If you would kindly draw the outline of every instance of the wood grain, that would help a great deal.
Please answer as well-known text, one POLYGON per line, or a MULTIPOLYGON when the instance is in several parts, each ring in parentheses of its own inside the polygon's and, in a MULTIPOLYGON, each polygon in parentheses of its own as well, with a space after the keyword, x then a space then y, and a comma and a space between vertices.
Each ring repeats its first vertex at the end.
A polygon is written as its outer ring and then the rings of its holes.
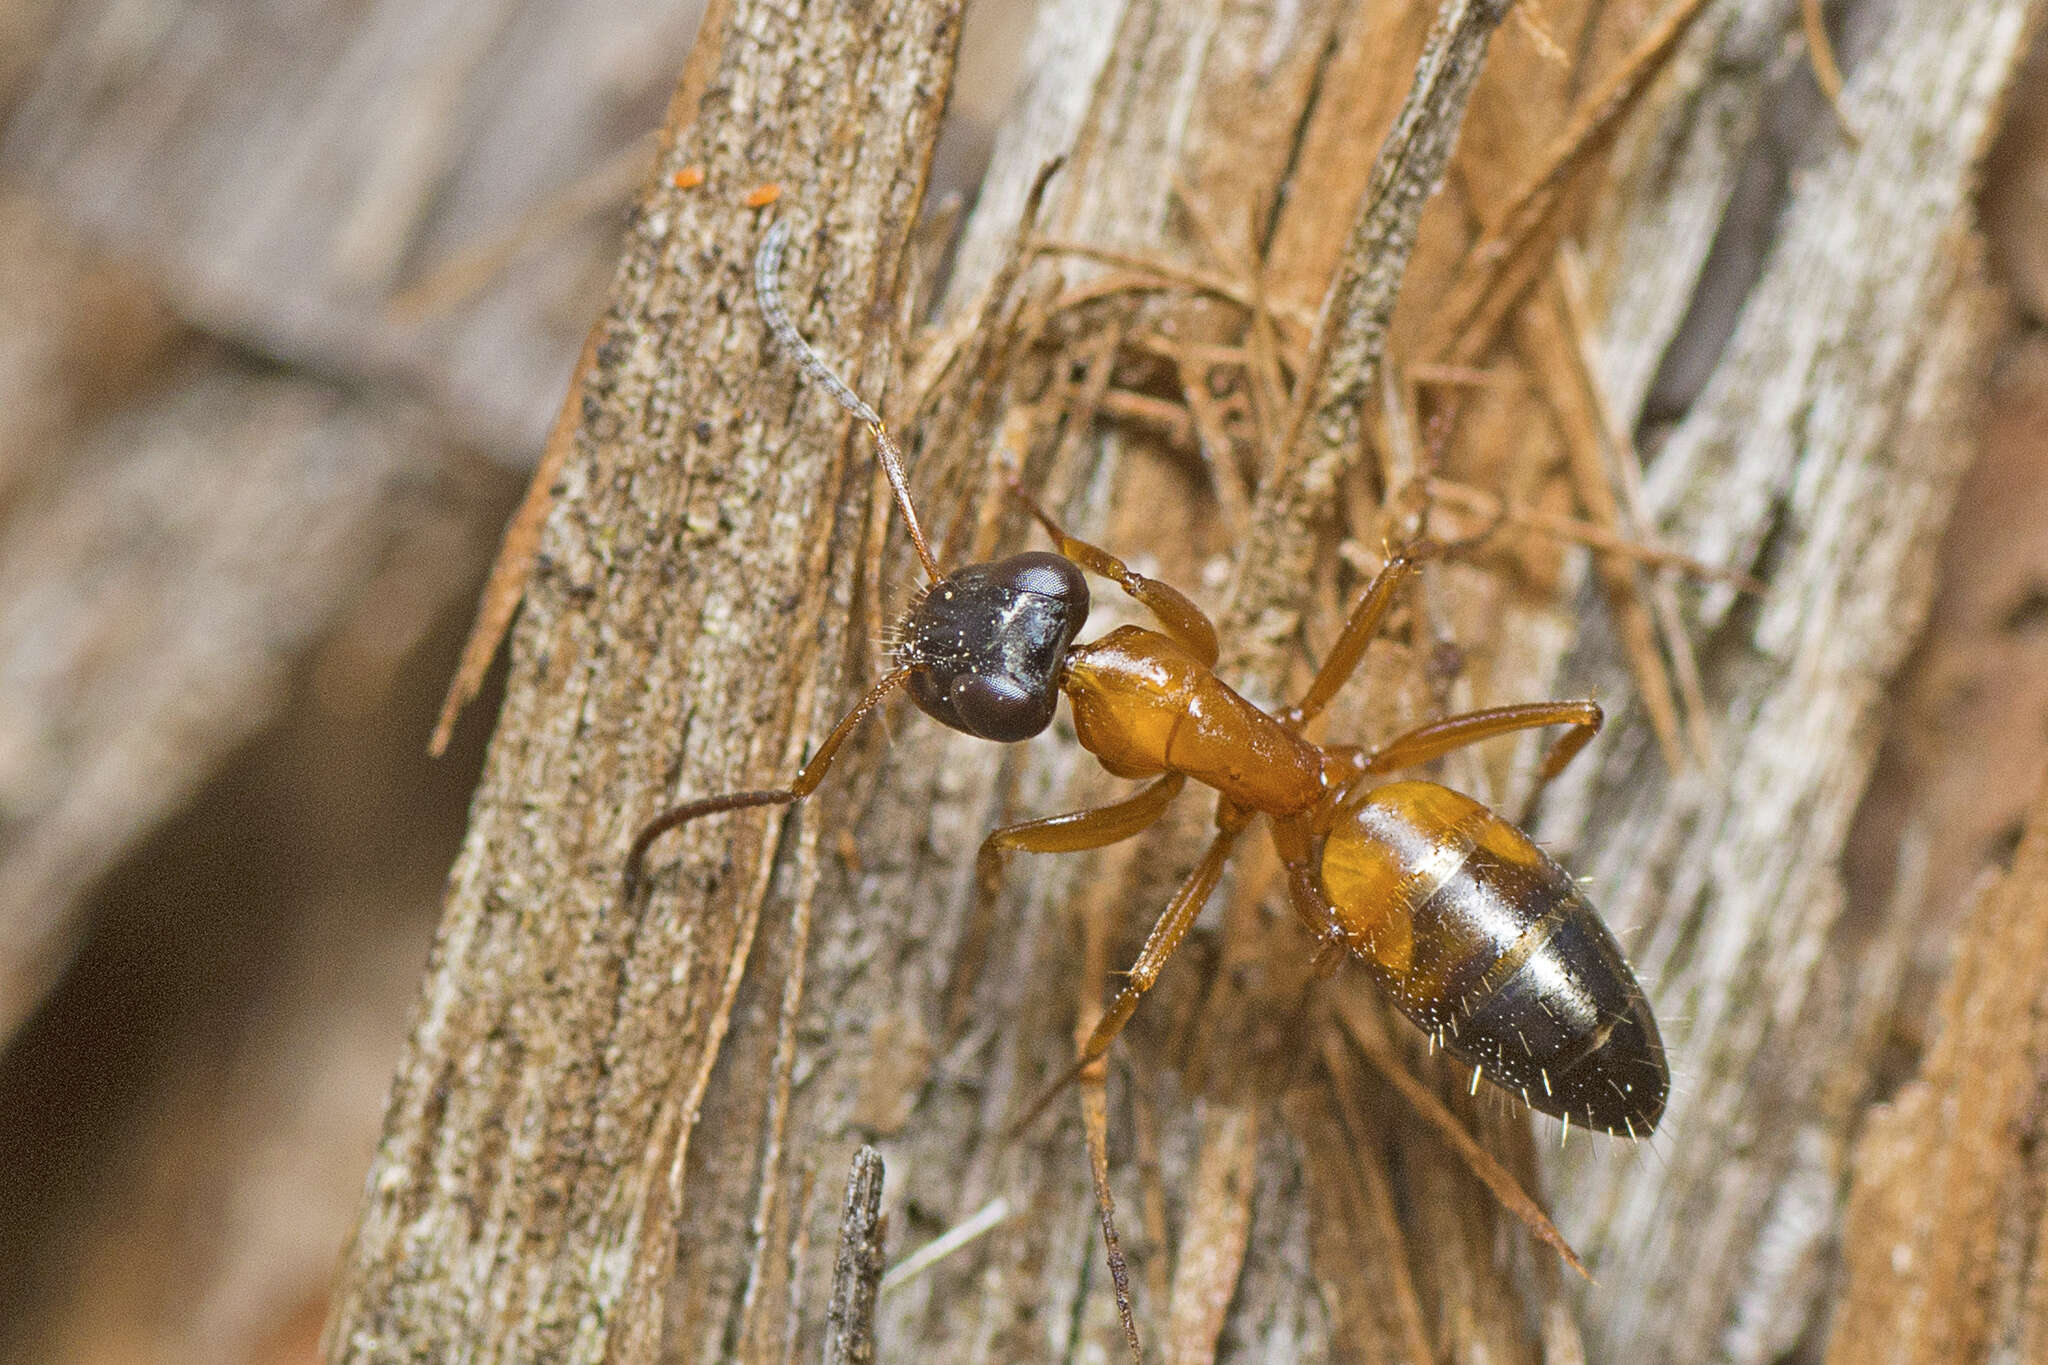
MULTIPOLYGON (((869 635, 913 584, 863 447, 760 341, 744 274, 754 230, 737 198, 769 179, 798 227, 790 290, 804 329, 906 428, 920 508, 948 560, 1023 537, 995 489, 1011 463, 1080 530, 1227 596, 1235 678, 1264 700, 1284 695, 1399 512, 1400 430, 1375 374, 1384 345, 1419 333, 1392 308, 1403 255, 1415 309, 1439 298, 1576 101, 1543 45, 1500 40, 1436 214, 1417 216, 1435 169, 1375 181, 1356 154, 1397 123, 1402 80, 1326 107, 1321 98, 1391 26, 1337 0, 1315 5, 1051 5, 939 318, 929 392, 893 393, 891 341, 923 305, 898 265, 945 82, 944 19, 905 3, 869 29, 740 3, 705 39, 717 70, 671 155, 708 168, 696 189, 654 188, 638 212, 515 651, 515 675, 328 1343, 336 1360, 472 1349, 485 1358, 777 1360, 818 1342, 834 1201, 807 1197, 865 1140, 887 1154, 892 1235, 921 1244, 1001 1195, 1014 1218, 880 1303, 879 1352, 977 1361, 1117 1351, 1079 1132, 1065 1115, 1011 1140, 1004 1125, 1063 1062, 1074 1018, 1174 879, 1202 813, 1106 859, 1018 859, 992 901, 967 870, 989 824, 1099 800, 1114 788, 1057 742, 999 754, 914 720, 862 738, 806 806, 696 827, 661 848, 649 904, 616 901, 616 859, 636 825, 672 797, 778 781, 872 675, 869 635), (1104 415, 1142 343, 1245 348, 1244 383, 1306 375, 1298 438, 1266 448, 1248 398, 1230 457, 1257 486, 1235 545, 1206 501, 1230 464, 1190 465, 1104 415), (1038 221, 1045 237, 1230 272, 1287 243, 1276 318, 1325 298, 1324 346, 1296 352, 1210 296, 1191 301, 1125 267, 1053 256, 1013 273, 1023 189, 1052 154, 1068 158, 1038 221)), ((1307 973, 1254 853, 1134 1026, 1110 1091, 1112 1182, 1127 1218, 1141 1323, 1169 1325, 1175 1358, 1770 1358, 1820 1328, 1832 1213, 1893 957, 1888 925, 1844 948, 1834 861, 1872 754, 1875 703, 1926 604, 1928 556, 1964 457, 1958 432, 1991 318, 1967 247, 1966 186, 2033 6, 2006 3, 1886 14, 1843 49, 1858 147, 1815 145, 1725 348, 1703 347, 1712 383, 1672 408, 1649 472, 1651 508, 1684 551, 1770 580, 1762 605, 1709 586, 1694 597, 1719 767, 1669 775, 1629 712, 1619 659, 1596 625, 1565 672, 1618 703, 1610 737, 1546 822, 1638 947, 1685 1063, 1661 1162, 1581 1143, 1566 1155, 1566 1211, 1600 1285, 1569 1292, 1452 1155, 1345 1051, 1302 1046, 1334 1026, 1307 973)), ((1584 215, 1608 394, 1633 427, 1695 305, 1790 6, 1711 10, 1620 156, 1621 194, 1584 215)), ((1553 550, 1520 552, 1526 578, 1443 565, 1331 726, 1370 737, 1423 710, 1548 692, 1574 628, 1550 590, 1577 572, 1553 550)), ((1508 384, 1469 406, 1458 476, 1549 498, 1564 448, 1537 386, 1508 384)), ((1525 1185, 1541 1185, 1530 1127, 1395 1034, 1414 1065, 1525 1185)), ((1435 76, 1470 75, 1495 11, 1452 6, 1435 76)), ((1511 798, 1527 761, 1489 757, 1450 765, 1460 785, 1511 798)), ((1642 28, 1584 20, 1587 53, 1627 53, 1642 28)), ((1426 168, 1455 131, 1442 105, 1408 145, 1426 168)))
MULTIPOLYGON (((332 1358, 651 1360, 661 1348, 689 1144, 752 944, 777 842, 757 819, 685 841, 710 858, 645 905, 620 903, 617 858, 635 826, 666 801, 665 770, 696 791, 735 771, 780 771, 820 712, 814 678, 835 676, 845 647, 845 604, 830 605, 831 565, 857 543, 863 512, 848 496, 845 425, 817 403, 792 403, 793 376, 763 363, 763 331, 750 306, 751 246, 764 220, 742 202, 762 182, 775 182, 798 235, 785 286, 803 325, 860 355, 873 355, 930 152, 959 18, 956 6, 926 2, 860 15, 832 6, 737 4, 699 36, 717 63, 690 133, 673 141, 670 157, 706 168, 702 185, 678 190, 662 168, 638 208, 584 394, 583 420, 515 641, 514 678, 391 1109, 328 1341, 332 1358), (690 543, 716 543, 719 554, 678 575, 690 543), (768 668, 760 642, 780 639, 813 622, 768 668)), ((765 1291, 748 1317, 711 1328, 731 1345, 782 1319, 765 1291)))

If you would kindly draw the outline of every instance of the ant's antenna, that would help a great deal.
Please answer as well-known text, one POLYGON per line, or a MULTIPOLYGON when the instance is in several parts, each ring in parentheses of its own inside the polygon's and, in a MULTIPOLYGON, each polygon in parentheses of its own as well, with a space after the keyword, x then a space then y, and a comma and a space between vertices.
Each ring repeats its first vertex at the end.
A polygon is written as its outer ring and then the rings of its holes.
POLYGON ((929 577, 936 582, 944 576, 924 537, 908 492, 901 453, 877 412, 863 400, 823 360, 797 330, 782 307, 779 290, 779 272, 791 227, 787 219, 773 223, 762 241, 755 260, 755 283, 759 307, 777 339, 809 376, 870 430, 878 448, 880 461, 919 558, 929 577))

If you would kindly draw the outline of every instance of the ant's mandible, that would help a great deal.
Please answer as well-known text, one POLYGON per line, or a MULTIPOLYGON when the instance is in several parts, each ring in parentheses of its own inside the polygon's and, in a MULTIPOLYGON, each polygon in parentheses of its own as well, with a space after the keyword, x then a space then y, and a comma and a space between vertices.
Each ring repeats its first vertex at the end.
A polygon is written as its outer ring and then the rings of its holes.
POLYGON ((1209 618, 1184 594, 1065 532, 1045 510, 1012 486, 1058 547, 943 572, 929 548, 909 496, 900 452, 881 419, 811 349, 782 310, 777 281, 789 223, 771 227, 756 257, 756 293, 772 332, 808 374, 868 428, 928 582, 896 627, 893 666, 850 711, 786 788, 734 792, 677 805, 646 824, 626 855, 626 884, 637 885, 650 844, 665 832, 706 815, 798 800, 816 789, 851 730, 898 686, 941 724, 980 738, 1009 744, 1045 731, 1064 692, 1079 742, 1115 776, 1153 781, 1117 803, 999 827, 981 845, 984 873, 1008 850, 1069 853, 1128 840, 1156 822, 1190 779, 1218 792, 1214 839, 1160 916, 1118 994, 1081 1049, 1074 1072, 1102 1057, 1192 926, 1243 833, 1262 815, 1285 870, 1289 899, 1328 969, 1349 950, 1404 1013, 1450 1053, 1539 1111, 1609 1133, 1646 1137, 1662 1115, 1669 1083, 1662 1042, 1646 998, 1611 935, 1572 879, 1521 830, 1467 795, 1427 781, 1379 780, 1488 738, 1533 728, 1568 725, 1537 771, 1539 792, 1599 731, 1603 713, 1591 700, 1492 707, 1435 720, 1374 747, 1316 744, 1301 733, 1352 676, 1398 589, 1438 547, 1424 542, 1393 553, 1357 600, 1335 645, 1300 700, 1275 714, 1260 709, 1214 676, 1219 641, 1209 618), (1090 609, 1084 570, 1111 581, 1148 611, 1159 629, 1123 626, 1092 643, 1075 644, 1090 609))

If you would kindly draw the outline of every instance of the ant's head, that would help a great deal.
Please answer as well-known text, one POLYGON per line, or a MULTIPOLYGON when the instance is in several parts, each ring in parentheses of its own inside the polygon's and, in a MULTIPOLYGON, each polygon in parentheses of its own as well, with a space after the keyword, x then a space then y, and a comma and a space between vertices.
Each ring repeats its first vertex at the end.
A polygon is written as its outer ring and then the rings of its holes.
POLYGON ((897 625, 893 651, 911 696, 920 708, 949 727, 995 742, 1030 739, 1049 725, 1056 709, 1060 671, 1068 649, 1087 618, 1090 597, 1080 569, 1060 554, 1032 552, 943 574, 923 534, 903 473, 901 454, 880 415, 818 356, 791 322, 781 304, 778 280, 790 226, 777 222, 764 237, 755 262, 757 299, 770 330, 812 379, 870 431, 910 539, 931 582, 897 625))
POLYGON ((1042 732, 1052 721, 1059 693, 1059 673, 1070 645, 1086 622, 1090 596, 1082 573, 1071 561, 1051 552, 1033 551, 994 562, 966 566, 932 584, 913 603, 897 627, 896 662, 913 670, 906 686, 918 706, 941 723, 976 737, 999 742, 1024 741, 1042 732))

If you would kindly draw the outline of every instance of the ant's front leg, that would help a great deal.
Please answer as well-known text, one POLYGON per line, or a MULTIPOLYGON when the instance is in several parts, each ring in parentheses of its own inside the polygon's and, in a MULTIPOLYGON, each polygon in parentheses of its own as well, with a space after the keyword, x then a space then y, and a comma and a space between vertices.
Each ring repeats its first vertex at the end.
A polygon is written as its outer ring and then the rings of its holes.
POLYGON ((982 841, 977 860, 977 882, 984 896, 992 890, 1005 851, 1072 852, 1105 847, 1136 836, 1158 821, 1186 783, 1184 774, 1170 772, 1129 798, 1108 805, 1025 821, 995 829, 982 841))
POLYGON ((655 840, 665 833, 704 816, 770 805, 788 805, 810 794, 822 780, 845 740, 863 718, 875 709, 894 689, 908 681, 912 669, 899 668, 878 681, 855 707, 836 726, 787 788, 735 792, 678 804, 648 821, 638 832, 625 857, 621 883, 627 900, 635 899, 642 880, 646 856, 655 840))
POLYGON ((1195 603, 1171 585, 1135 572, 1111 552, 1071 536, 1013 479, 1009 491, 1032 513, 1056 544, 1057 552, 1087 571, 1117 583, 1122 590, 1148 610, 1168 636, 1207 667, 1214 668, 1221 651, 1213 623, 1195 603))

